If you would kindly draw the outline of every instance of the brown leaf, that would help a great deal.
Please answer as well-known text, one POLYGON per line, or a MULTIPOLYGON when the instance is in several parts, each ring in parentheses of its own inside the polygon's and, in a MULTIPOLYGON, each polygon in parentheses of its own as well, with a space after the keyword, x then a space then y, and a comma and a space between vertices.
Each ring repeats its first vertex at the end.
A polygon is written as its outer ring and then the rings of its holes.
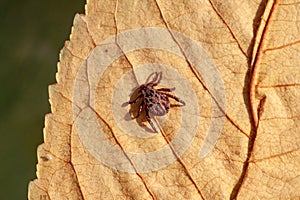
MULTIPOLYGON (((295 199, 299 198, 300 178, 299 128, 300 114, 299 92, 300 82, 299 35, 300 5, 297 1, 271 0, 258 2, 233 0, 229 1, 213 0, 199 1, 103 1, 91 0, 87 2, 85 15, 76 15, 70 39, 61 51, 56 84, 49 87, 50 100, 52 113, 45 117, 44 142, 38 149, 37 179, 29 183, 28 199, 295 199), (154 117, 153 122, 160 131, 154 135, 145 117, 145 110, 139 120, 131 120, 130 109, 137 109, 126 104, 138 86, 150 79, 154 72, 162 72, 163 78, 158 87, 177 87, 173 94, 187 102, 185 106, 171 108, 166 117, 154 117)), ((170 100, 173 105, 177 101, 170 100)))

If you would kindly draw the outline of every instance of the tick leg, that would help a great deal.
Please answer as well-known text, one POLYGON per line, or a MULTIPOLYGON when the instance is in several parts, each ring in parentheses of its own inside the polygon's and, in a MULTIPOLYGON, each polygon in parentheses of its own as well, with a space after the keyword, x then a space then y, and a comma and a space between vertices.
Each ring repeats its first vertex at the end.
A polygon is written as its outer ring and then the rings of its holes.
POLYGON ((178 102, 179 102, 183 105, 185 105, 185 102, 179 98, 173 95, 166 93, 164 93, 165 95, 171 98, 172 98, 178 102))
POLYGON ((128 102, 130 104, 136 103, 142 96, 142 94, 141 94, 138 96, 133 100, 128 102))
POLYGON ((147 79, 145 83, 152 83, 155 78, 156 80, 157 72, 154 72, 150 74, 147 79), (150 79, 154 74, 154 77, 151 82, 150 79))
POLYGON ((159 91, 170 92, 175 90, 175 87, 171 88, 160 88, 156 90, 159 91))
POLYGON ((134 118, 134 119, 139 117, 141 113, 144 106, 144 102, 142 102, 139 107, 139 109, 138 113, 134 118))
POLYGON ((151 120, 150 116, 149 115, 148 111, 146 111, 146 118, 149 123, 151 126, 154 132, 158 132, 157 131, 152 121, 151 120))
POLYGON ((159 72, 158 75, 158 79, 156 81, 156 85, 159 84, 162 78, 162 72, 159 72))
POLYGON ((148 83, 151 84, 153 86, 155 86, 159 84, 162 78, 162 72, 155 72, 155 76, 151 82, 148 83))

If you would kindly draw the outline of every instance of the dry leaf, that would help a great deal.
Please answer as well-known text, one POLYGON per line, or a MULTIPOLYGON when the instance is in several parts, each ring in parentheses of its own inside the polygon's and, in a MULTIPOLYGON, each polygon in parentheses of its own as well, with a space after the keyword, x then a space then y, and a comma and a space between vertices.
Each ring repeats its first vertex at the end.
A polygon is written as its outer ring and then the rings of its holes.
POLYGON ((86 15, 75 15, 71 37, 61 52, 56 84, 49 87, 50 100, 52 113, 45 117, 44 142, 38 149, 37 179, 29 183, 28 199, 235 199, 298 199, 300 195, 300 167, 299 138, 300 104, 300 66, 299 52, 300 46, 299 25, 300 17, 300 3, 295 0, 242 1, 238 0, 223 1, 219 0, 194 1, 103 1, 89 0, 86 6, 86 15), (162 132, 156 134, 152 133, 146 120, 132 120, 129 115, 130 107, 125 102, 130 100, 133 90, 140 84, 145 83, 150 74, 159 70, 164 75, 160 87, 176 87, 175 94, 186 102, 186 106, 172 108, 166 117, 156 117, 152 119, 162 132))

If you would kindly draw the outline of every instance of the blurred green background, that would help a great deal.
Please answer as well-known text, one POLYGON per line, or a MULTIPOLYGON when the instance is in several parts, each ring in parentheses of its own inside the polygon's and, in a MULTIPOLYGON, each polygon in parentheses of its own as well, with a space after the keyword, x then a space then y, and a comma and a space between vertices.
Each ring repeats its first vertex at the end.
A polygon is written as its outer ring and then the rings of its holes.
POLYGON ((44 115, 50 112, 50 106, 48 102, 48 85, 55 83, 55 75, 57 67, 59 52, 63 45, 65 40, 68 40, 75 13, 84 13, 85 0, 43 0, 45 1, 31 0, 16 1, 0 0, 0 64, 1 68, 0 79, 0 110, 0 132, 1 136, 0 145, 0 160, 1 164, 0 177, 0 200, 12 200, 27 199, 27 192, 28 182, 36 178, 36 150, 38 145, 43 142, 44 115))

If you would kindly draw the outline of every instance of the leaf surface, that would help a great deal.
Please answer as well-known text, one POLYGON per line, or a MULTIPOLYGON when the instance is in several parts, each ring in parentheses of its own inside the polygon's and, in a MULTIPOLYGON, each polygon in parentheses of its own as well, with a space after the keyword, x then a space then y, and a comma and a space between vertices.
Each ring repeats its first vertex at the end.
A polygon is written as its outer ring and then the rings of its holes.
POLYGON ((49 87, 51 113, 45 116, 44 141, 38 149, 37 179, 29 183, 28 199, 249 199, 296 199, 300 197, 300 155, 299 151, 300 137, 300 91, 300 60, 299 56, 300 44, 299 28, 300 14, 300 3, 295 0, 269 0, 259 2, 232 0, 224 2, 220 0, 194 1, 104 1, 91 0, 87 2, 85 15, 75 15, 71 36, 60 53, 60 60, 56 77, 58 83, 49 87), (186 106, 171 108, 169 113, 163 118, 155 117, 153 120, 161 133, 153 134, 143 112, 140 119, 132 120, 129 114, 131 107, 127 104, 138 85, 145 83, 150 74, 158 70, 162 72, 163 78, 159 86, 171 88, 176 87, 174 94, 186 102, 186 106), (222 104, 220 88, 219 83, 223 83, 225 100, 222 104), (216 123, 219 119, 223 119, 219 136, 216 123), (206 143, 209 150, 202 158, 200 155, 206 143), (199 54, 195 53, 193 44, 200 46, 199 54), (213 76, 212 69, 219 73, 213 76), (195 61, 199 61, 200 69, 195 61))

